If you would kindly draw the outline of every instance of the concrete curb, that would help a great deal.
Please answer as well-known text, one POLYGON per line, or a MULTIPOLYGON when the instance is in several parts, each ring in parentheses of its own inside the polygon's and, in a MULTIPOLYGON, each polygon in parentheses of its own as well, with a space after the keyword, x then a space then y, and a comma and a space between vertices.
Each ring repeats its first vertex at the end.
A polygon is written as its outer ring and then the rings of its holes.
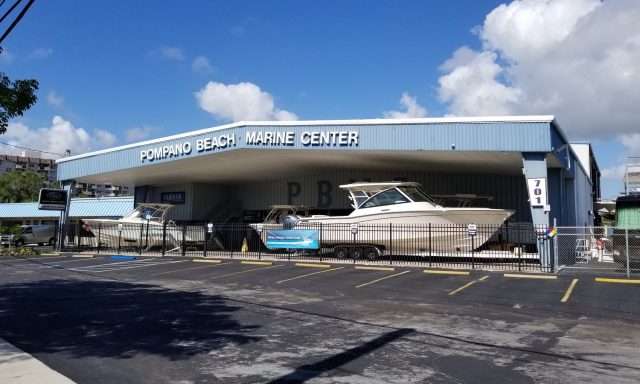
POLYGON ((60 384, 73 384, 76 383, 61 374, 53 370, 38 360, 0 338, 0 382, 8 384, 26 384, 37 383, 60 384))

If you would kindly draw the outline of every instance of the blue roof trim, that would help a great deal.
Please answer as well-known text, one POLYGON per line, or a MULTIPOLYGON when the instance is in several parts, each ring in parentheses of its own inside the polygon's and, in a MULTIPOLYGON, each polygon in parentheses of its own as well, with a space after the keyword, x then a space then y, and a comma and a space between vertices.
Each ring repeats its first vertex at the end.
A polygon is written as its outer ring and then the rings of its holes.
POLYGON ((557 141, 552 124, 553 120, 525 121, 510 121, 428 121, 369 123, 365 121, 348 125, 326 121, 314 125, 274 122, 268 125, 255 123, 236 124, 213 130, 195 131, 191 133, 107 150, 58 161, 58 180, 70 180, 87 176, 205 156, 211 156, 229 151, 242 149, 267 150, 334 150, 365 151, 404 150, 448 151, 454 143, 457 151, 503 151, 526 152, 550 152, 557 141), (312 131, 330 134, 340 133, 345 142, 314 145, 309 142, 312 131), (256 137, 258 132, 282 135, 285 139, 278 144, 252 143, 247 139, 256 137), (168 150, 176 152, 168 156, 157 155, 168 150), (151 161, 148 157, 155 151, 156 155, 151 161), (358 136, 355 143, 351 134, 358 136), (202 143, 208 143, 207 150, 202 143))
MULTIPOLYGON (((97 218, 120 217, 134 209, 134 197, 118 197, 120 198, 80 199, 71 199, 69 216, 72 218, 97 218)), ((59 211, 43 210, 39 210, 37 201, 28 203, 8 203, 0 204, 0 219, 19 218, 54 218, 59 217, 59 211)))

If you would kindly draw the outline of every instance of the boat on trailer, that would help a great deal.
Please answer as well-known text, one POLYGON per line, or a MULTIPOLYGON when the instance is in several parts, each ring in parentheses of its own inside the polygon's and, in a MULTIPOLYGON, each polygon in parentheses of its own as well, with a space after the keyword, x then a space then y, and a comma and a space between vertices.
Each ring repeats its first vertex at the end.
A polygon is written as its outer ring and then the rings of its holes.
POLYGON ((94 235, 98 240, 99 244, 112 247, 118 245, 125 246, 150 248, 156 246, 163 246, 163 238, 165 247, 179 247, 183 239, 183 234, 180 228, 171 220, 166 220, 166 214, 174 205, 155 203, 142 203, 119 219, 84 219, 84 230, 94 235))
MULTIPOLYGON (((411 182, 359 182, 339 186, 348 192, 353 210, 348 216, 305 215, 289 214, 282 220, 282 229, 315 229, 319 231, 321 247, 332 247, 337 257, 351 256, 373 258, 382 255, 383 251, 391 249, 395 252, 419 251, 430 250, 436 252, 469 252, 485 243, 514 212, 510 210, 502 209, 463 207, 450 208, 439 205, 424 191, 419 183, 411 182), (478 228, 473 236, 469 235, 469 224, 478 228)), ((255 229, 266 228, 267 223, 250 225, 255 229)))

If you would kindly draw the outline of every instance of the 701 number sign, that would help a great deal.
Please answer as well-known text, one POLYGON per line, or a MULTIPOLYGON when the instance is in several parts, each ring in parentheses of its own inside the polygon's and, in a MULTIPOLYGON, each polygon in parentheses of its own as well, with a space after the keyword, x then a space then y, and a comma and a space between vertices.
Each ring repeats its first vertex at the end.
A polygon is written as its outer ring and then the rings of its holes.
POLYGON ((533 207, 546 206, 547 204, 547 195, 546 178, 531 178, 526 180, 527 181, 531 206, 533 207))

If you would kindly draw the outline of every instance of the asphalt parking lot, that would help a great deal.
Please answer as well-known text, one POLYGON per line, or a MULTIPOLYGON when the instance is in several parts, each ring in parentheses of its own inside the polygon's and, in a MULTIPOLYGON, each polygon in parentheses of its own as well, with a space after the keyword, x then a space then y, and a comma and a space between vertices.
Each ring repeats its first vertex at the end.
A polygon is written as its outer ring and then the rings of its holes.
POLYGON ((398 267, 373 269, 351 264, 334 264, 147 257, 131 259, 101 257, 39 256, 26 258, 0 257, 0 336, 78 383, 296 383, 339 383, 596 382, 637 383, 640 376, 640 295, 640 284, 596 281, 594 276, 561 276, 478 271, 448 271, 398 267))

